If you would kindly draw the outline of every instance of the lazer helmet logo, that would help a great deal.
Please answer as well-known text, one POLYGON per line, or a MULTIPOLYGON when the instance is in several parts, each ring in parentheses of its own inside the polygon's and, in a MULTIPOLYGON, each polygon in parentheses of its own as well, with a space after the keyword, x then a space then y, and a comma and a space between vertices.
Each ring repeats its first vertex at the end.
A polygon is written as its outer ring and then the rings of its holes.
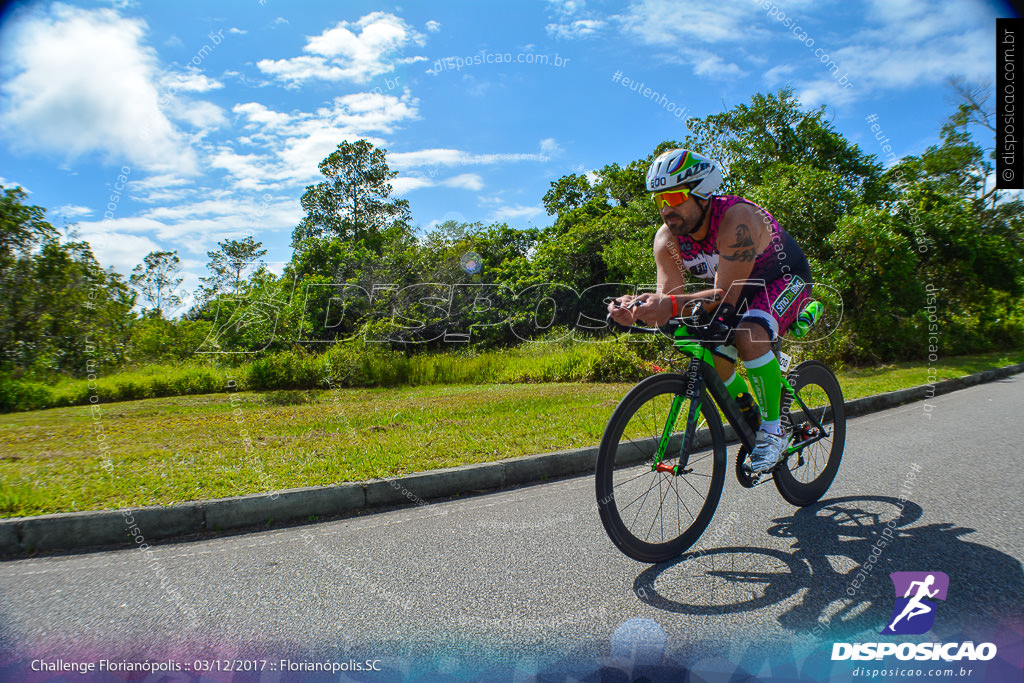
POLYGON ((711 167, 711 164, 706 162, 701 162, 684 169, 677 177, 677 181, 683 181, 687 178, 689 178, 699 174, 705 171, 711 167))
POLYGON ((925 633, 933 627, 937 605, 931 600, 946 600, 949 578, 944 572, 933 572, 896 572, 889 574, 894 586, 896 597, 894 609, 889 623, 880 633, 884 635, 896 634, 907 635, 925 633))

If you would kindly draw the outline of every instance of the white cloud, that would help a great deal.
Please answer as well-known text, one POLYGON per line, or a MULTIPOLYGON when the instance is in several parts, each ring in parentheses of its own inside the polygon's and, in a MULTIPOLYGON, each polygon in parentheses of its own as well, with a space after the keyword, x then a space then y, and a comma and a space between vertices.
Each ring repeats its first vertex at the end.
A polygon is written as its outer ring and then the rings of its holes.
POLYGON ((136 234, 124 233, 97 228, 99 223, 79 224, 79 229, 83 240, 87 241, 98 261, 105 267, 112 267, 121 274, 127 276, 135 266, 141 263, 146 254, 152 251, 161 249, 160 245, 148 237, 136 234))
POLYGON ((546 25, 545 29, 548 34, 556 38, 565 39, 583 39, 597 36, 608 24, 606 20, 590 19, 581 19, 566 23, 551 23, 546 25))
POLYGON ((389 153, 388 158, 390 167, 400 170, 426 166, 447 166, 504 163, 515 161, 548 161, 549 157, 543 154, 525 153, 474 154, 460 150, 443 148, 435 148, 412 152, 396 153, 389 153))
POLYGON ((308 54, 279 60, 265 59, 259 61, 256 66, 265 73, 294 87, 309 80, 346 81, 365 83, 376 76, 391 72, 397 64, 426 60, 425 56, 405 57, 398 56, 405 47, 425 44, 425 38, 399 17, 386 12, 373 12, 354 22, 341 21, 333 28, 325 30, 319 36, 309 37, 303 51, 308 54))
POLYGON ((729 2, 706 3, 680 2, 676 0, 640 0, 631 4, 623 14, 615 17, 624 32, 640 39, 645 44, 678 47, 692 44, 747 43, 753 39, 766 33, 753 22, 752 4, 729 2))
POLYGON ((944 33, 959 33, 966 28, 991 28, 992 8, 973 0, 946 0, 942 3, 926 4, 904 0, 871 0, 867 8, 867 20, 880 27, 874 31, 876 40, 884 44, 891 43, 893 35, 899 35, 900 41, 912 44, 928 40, 944 33))
POLYGON ((232 110, 235 114, 243 115, 250 123, 245 127, 255 129, 278 129, 287 124, 293 118, 289 115, 277 112, 269 109, 265 106, 261 104, 252 102, 235 105, 232 110))
POLYGON ((402 196, 414 190, 436 185, 431 179, 422 177, 399 176, 390 180, 394 196, 402 196))
POLYGON ((766 71, 763 75, 764 82, 771 88, 778 83, 789 80, 789 76, 794 72, 794 67, 790 64, 780 64, 766 71))
POLYGON ((370 92, 340 96, 315 112, 276 112, 261 104, 252 102, 236 105, 232 110, 251 134, 238 142, 257 148, 254 152, 241 154, 232 147, 223 145, 212 154, 211 166, 229 171, 236 189, 256 190, 266 187, 279 187, 282 182, 307 182, 319 176, 317 165, 344 140, 352 141, 362 138, 379 147, 388 145, 380 134, 391 134, 404 122, 418 117, 418 101, 406 89, 401 96, 370 92))
POLYGON ((94 253, 103 265, 113 265, 120 273, 127 273, 151 251, 158 249, 177 249, 198 255, 198 262, 182 257, 183 264, 205 266, 205 251, 215 248, 216 242, 229 238, 237 239, 254 234, 259 242, 259 235, 266 232, 291 229, 301 220, 303 213, 295 197, 274 197, 268 202, 252 200, 248 201, 223 196, 193 204, 153 209, 141 215, 78 223, 82 237, 93 246, 94 253))
POLYGON ((548 138, 541 140, 540 145, 541 153, 545 155, 556 155, 562 152, 562 149, 554 138, 548 138))
POLYGON ((250 207, 249 203, 234 199, 222 199, 212 199, 188 204, 174 205, 155 208, 140 214, 139 218, 147 218, 157 220, 174 220, 202 216, 227 216, 246 213, 250 207))
POLYGON ((49 14, 37 13, 28 16, 5 40, 0 55, 12 75, 3 86, 4 131, 17 146, 62 154, 71 159, 88 153, 98 153, 114 164, 125 163, 152 170, 171 170, 188 175, 196 171, 196 158, 183 136, 160 110, 155 82, 156 54, 143 44, 147 26, 142 20, 122 18, 109 9, 90 11, 54 4, 49 14))
POLYGON ((867 93, 939 84, 952 76, 962 76, 970 80, 991 79, 991 65, 995 57, 990 26, 991 19, 977 3, 953 2, 924 7, 906 2, 876 2, 867 15, 868 27, 852 36, 844 45, 826 51, 814 66, 815 76, 803 83, 797 94, 807 105, 848 103, 867 93), (852 87, 837 83, 844 75, 852 87), (899 35, 901 40, 893 41, 892 35, 899 35))
MULTIPOLYGON (((621 14, 611 18, 625 35, 647 45, 666 48, 669 52, 658 55, 659 59, 691 65, 695 75, 713 79, 729 79, 747 75, 737 63, 728 62, 721 57, 722 45, 749 43, 764 39, 769 34, 753 20, 752 12, 756 6, 746 3, 727 3, 705 4, 678 2, 671 0, 639 0, 634 2, 621 14), (713 50, 703 46, 714 46, 713 50)), ((735 54, 737 50, 730 50, 729 55, 735 54)))
POLYGON ((185 101, 175 98, 168 102, 168 112, 174 119, 186 122, 201 131, 200 137, 211 130, 224 126, 227 122, 227 118, 222 108, 209 102, 203 101, 185 101))
POLYGON ((746 75, 747 72, 743 71, 737 64, 725 62, 719 55, 703 50, 691 50, 689 54, 689 62, 693 64, 694 73, 699 76, 705 76, 711 79, 719 79, 734 78, 746 75))
POLYGON ((228 33, 242 35, 247 34, 247 31, 245 30, 234 27, 230 27, 228 30, 228 33))
POLYGON ((547 0, 550 7, 561 17, 565 18, 570 17, 582 11, 585 7, 585 0, 547 0))
POLYGON ((546 25, 545 30, 549 35, 558 39, 582 39, 594 37, 610 24, 607 20, 598 17, 596 13, 585 9, 585 0, 549 0, 548 4, 554 12, 556 20, 546 25))
POLYGON ((55 210, 54 212, 68 218, 74 218, 80 216, 86 216, 93 213, 93 209, 85 206, 71 205, 64 205, 55 210))
POLYGON ((211 90, 220 89, 224 87, 223 83, 215 79, 211 79, 204 74, 194 69, 183 72, 167 73, 161 80, 161 85, 167 89, 175 91, 198 92, 206 92, 211 90))
POLYGON ((138 180, 130 180, 128 184, 128 191, 132 199, 139 202, 149 204, 168 201, 181 201, 193 191, 185 186, 192 185, 192 181, 169 174, 159 174, 138 180))
POLYGON ((483 179, 478 174, 465 173, 443 180, 443 184, 449 187, 479 191, 484 187, 483 179))
POLYGON ((428 20, 425 24, 426 29, 430 32, 439 32, 441 28, 440 22, 433 20, 428 20))
POLYGON ((487 222, 502 222, 510 220, 526 218, 528 219, 546 212, 542 206, 528 206, 516 205, 514 206, 500 206, 487 220, 487 222))

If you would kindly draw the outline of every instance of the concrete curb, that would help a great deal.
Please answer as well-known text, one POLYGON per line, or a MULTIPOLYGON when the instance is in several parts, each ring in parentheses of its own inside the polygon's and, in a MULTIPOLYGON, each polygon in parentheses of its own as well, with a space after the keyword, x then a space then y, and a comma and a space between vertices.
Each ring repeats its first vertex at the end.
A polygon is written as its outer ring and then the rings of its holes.
MULTIPOLYGON (((293 489, 276 492, 137 509, 65 513, 18 518, 0 519, 0 556, 11 557, 31 553, 131 545, 192 535, 284 523, 300 523, 326 517, 343 516, 378 507, 403 505, 528 484, 594 471, 598 448, 594 446, 443 469, 378 480, 293 489)), ((941 382, 845 402, 848 417, 876 412, 1024 372, 1024 362, 941 382)), ((733 440, 732 430, 726 424, 727 438, 733 440)))

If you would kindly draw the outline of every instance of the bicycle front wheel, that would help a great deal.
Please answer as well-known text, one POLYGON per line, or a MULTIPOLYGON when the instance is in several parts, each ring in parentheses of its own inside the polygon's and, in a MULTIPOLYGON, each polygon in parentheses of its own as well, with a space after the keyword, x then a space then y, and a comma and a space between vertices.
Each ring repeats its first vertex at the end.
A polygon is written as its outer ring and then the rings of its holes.
POLYGON ((601 441, 596 468, 596 491, 601 521, 614 544, 629 557, 642 562, 657 563, 677 557, 694 544, 709 524, 720 499, 726 473, 726 452, 724 436, 718 412, 704 391, 700 392, 699 411, 693 424, 694 438, 689 454, 682 451, 692 400, 686 397, 687 376, 667 373, 644 379, 622 399, 610 419, 601 441))
POLYGON ((830 487, 838 470, 845 446, 846 420, 843 395, 836 376, 821 362, 810 360, 798 366, 787 376, 804 406, 784 389, 782 411, 783 423, 792 428, 791 449, 804 441, 808 444, 789 453, 785 461, 776 467, 773 476, 777 489, 786 501, 796 506, 806 506, 818 501, 830 487))

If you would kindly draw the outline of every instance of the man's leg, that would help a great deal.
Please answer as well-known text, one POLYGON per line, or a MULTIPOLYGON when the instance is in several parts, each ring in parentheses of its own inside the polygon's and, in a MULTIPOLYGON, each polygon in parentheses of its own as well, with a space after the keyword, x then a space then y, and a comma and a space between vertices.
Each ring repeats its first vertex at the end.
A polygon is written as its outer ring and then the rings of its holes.
POLYGON ((750 455, 750 468, 755 472, 764 472, 775 466, 781 458, 786 443, 779 428, 780 424, 781 374, 778 362, 771 350, 772 331, 761 325, 759 319, 743 321, 737 329, 736 342, 760 408, 762 418, 760 427, 756 435, 755 446, 750 455))
POLYGON ((777 435, 781 433, 779 416, 782 388, 782 380, 780 368, 777 359, 771 350, 771 334, 765 327, 758 323, 747 320, 738 325, 736 336, 736 344, 761 411, 762 420, 761 429, 777 435))
POLYGON ((735 364, 737 357, 737 349, 733 346, 720 346, 715 349, 713 354, 714 366, 717 373, 724 383, 730 395, 735 399, 742 393, 751 393, 746 382, 735 370, 735 364))

